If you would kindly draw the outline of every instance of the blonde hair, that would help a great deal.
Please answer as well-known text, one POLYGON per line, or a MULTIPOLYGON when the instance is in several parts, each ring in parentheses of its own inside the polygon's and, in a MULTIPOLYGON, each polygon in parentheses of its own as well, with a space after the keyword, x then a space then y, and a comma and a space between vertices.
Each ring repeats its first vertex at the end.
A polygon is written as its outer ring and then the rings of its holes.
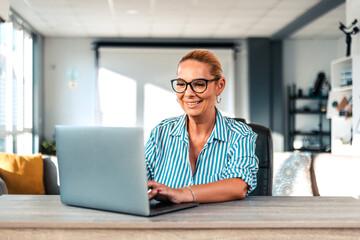
POLYGON ((217 56, 213 53, 207 50, 203 49, 197 49, 188 53, 184 56, 182 58, 178 64, 178 67, 183 62, 187 60, 196 60, 196 61, 208 64, 210 67, 210 74, 216 77, 217 78, 221 78, 223 73, 221 64, 217 56))

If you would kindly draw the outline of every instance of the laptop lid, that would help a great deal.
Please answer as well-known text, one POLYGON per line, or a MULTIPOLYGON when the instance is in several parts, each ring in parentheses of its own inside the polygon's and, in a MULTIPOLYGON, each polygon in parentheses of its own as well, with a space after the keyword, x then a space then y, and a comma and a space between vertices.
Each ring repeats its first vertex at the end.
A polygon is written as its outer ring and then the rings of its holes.
POLYGON ((143 130, 139 128, 99 127, 56 126, 55 131, 59 169, 60 185, 60 195, 62 203, 72 205, 147 216, 150 214, 147 190, 146 168, 144 159, 143 130))

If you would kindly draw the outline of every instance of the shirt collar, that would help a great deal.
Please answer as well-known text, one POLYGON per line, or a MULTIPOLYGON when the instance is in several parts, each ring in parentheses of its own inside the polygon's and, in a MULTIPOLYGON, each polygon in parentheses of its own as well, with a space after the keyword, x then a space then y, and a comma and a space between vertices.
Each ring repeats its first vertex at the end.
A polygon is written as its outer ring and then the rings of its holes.
POLYGON ((179 119, 175 125, 173 129, 170 134, 172 136, 182 136, 182 140, 186 140, 187 143, 188 141, 188 134, 186 128, 186 114, 184 114, 180 116, 179 119))
MULTIPOLYGON (((218 109, 216 109, 216 119, 215 126, 212 133, 210 138, 209 139, 211 143, 213 139, 215 139, 226 142, 227 140, 227 125, 224 118, 218 109)), ((173 129, 170 134, 173 136, 182 136, 182 140, 184 140, 188 143, 188 133, 186 127, 186 114, 182 114, 184 115, 181 115, 178 121, 175 125, 173 129)))
POLYGON ((215 139, 226 142, 227 140, 227 125, 224 118, 221 113, 217 108, 216 111, 216 120, 214 129, 212 134, 210 138, 210 141, 212 141, 212 139, 215 139))

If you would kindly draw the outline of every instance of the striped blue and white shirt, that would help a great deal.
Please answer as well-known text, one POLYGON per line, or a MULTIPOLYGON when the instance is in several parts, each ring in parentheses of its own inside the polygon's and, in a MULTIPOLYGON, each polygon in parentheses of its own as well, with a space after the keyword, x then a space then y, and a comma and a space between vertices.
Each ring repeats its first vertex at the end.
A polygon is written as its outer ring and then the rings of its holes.
POLYGON ((147 169, 147 176, 148 180, 153 180, 173 188, 180 188, 186 186, 203 184, 231 178, 240 178, 248 184, 248 193, 255 189, 257 182, 258 160, 255 154, 255 143, 257 136, 247 125, 239 122, 231 118, 224 117, 217 109, 215 126, 212 133, 200 153, 198 157, 194 174, 192 172, 189 157, 189 139, 186 124, 186 114, 179 117, 164 120, 152 130, 150 137, 146 145, 145 153, 147 169))

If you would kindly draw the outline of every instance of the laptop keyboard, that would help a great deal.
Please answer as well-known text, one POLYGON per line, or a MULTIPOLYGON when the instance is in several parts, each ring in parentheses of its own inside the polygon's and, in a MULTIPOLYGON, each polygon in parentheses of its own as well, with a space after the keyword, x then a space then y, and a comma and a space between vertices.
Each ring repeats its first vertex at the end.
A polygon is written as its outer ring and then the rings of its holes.
POLYGON ((197 203, 181 203, 177 204, 169 202, 162 202, 154 200, 152 200, 149 202, 150 210, 150 215, 155 215, 167 212, 177 211, 178 210, 186 208, 194 207, 200 205, 197 203))
POLYGON ((172 206, 176 204, 169 202, 162 202, 155 200, 151 200, 150 202, 149 200, 149 205, 151 210, 156 210, 167 209, 172 206))

